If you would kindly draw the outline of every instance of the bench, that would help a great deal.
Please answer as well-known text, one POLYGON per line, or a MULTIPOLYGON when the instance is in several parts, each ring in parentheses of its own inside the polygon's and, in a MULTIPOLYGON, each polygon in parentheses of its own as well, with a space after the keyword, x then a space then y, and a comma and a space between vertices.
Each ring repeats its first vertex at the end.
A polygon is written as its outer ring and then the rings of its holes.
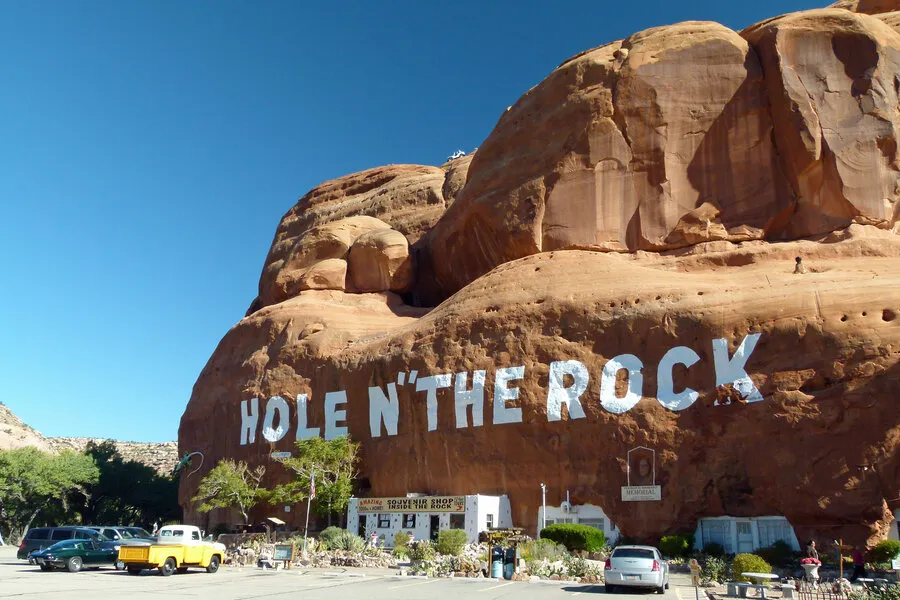
POLYGON ((748 590, 751 584, 744 582, 728 582, 728 595, 732 596, 737 596, 742 598, 746 598, 748 594, 748 590))
POLYGON ((750 586, 751 587, 757 590, 760 598, 764 600, 767 598, 766 593, 767 586, 765 585, 755 584, 750 586))
POLYGON ((795 598, 794 592, 796 591, 794 585, 781 585, 780 587, 782 594, 782 598, 787 599, 791 599, 795 598))

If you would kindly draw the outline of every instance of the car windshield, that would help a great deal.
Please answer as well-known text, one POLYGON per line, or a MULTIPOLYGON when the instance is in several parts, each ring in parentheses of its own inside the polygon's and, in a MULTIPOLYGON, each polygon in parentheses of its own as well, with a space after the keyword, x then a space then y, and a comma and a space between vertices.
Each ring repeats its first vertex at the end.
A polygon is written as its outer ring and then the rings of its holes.
POLYGON ((160 533, 160 537, 184 537, 184 531, 179 529, 175 530, 176 529, 163 529, 160 533))
POLYGON ((612 557, 617 558, 631 558, 654 559, 654 555, 653 550, 633 548, 620 548, 613 551, 612 557))
POLYGON ((130 533, 132 538, 149 538, 154 537, 150 533, 142 528, 134 527, 126 530, 130 533))

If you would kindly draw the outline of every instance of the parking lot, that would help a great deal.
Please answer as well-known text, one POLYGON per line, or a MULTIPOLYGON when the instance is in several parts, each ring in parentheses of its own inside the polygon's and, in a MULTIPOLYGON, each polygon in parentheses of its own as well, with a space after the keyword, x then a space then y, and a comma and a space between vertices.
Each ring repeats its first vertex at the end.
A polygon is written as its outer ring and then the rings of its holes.
POLYGON ((109 598, 136 600, 163 597, 220 600, 302 598, 306 600, 363 598, 379 600, 445 599, 454 600, 461 595, 487 600, 494 598, 515 598, 519 600, 535 600, 605 596, 611 599, 634 600, 653 598, 660 600, 696 600, 688 576, 672 574, 670 589, 663 596, 641 591, 613 595, 605 594, 604 586, 560 583, 530 583, 488 579, 424 579, 398 576, 393 570, 321 569, 297 569, 278 571, 223 566, 216 574, 209 574, 199 569, 165 578, 149 570, 137 577, 108 568, 72 574, 64 571, 42 572, 37 568, 15 558, 15 548, 3 547, 0 551, 0 598, 45 599, 87 598, 94 600, 109 598))

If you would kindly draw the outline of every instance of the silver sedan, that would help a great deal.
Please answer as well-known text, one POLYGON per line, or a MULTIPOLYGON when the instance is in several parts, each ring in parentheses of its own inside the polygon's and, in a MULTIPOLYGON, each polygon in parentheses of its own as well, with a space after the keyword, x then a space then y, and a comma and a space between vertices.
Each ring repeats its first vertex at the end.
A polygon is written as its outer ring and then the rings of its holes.
POLYGON ((667 562, 663 560, 661 554, 657 548, 650 546, 629 546, 616 547, 606 561, 604 571, 606 593, 613 593, 620 587, 629 587, 652 588, 659 593, 664 593, 669 586, 669 570, 667 562))

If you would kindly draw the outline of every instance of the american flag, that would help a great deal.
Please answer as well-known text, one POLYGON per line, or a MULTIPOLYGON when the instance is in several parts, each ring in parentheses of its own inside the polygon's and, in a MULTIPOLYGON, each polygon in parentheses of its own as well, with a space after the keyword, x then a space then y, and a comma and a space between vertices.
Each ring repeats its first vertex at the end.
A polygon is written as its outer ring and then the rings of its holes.
POLYGON ((310 497, 309 495, 310 500, 314 499, 316 494, 315 485, 315 480, 314 471, 311 476, 310 485, 310 497))

